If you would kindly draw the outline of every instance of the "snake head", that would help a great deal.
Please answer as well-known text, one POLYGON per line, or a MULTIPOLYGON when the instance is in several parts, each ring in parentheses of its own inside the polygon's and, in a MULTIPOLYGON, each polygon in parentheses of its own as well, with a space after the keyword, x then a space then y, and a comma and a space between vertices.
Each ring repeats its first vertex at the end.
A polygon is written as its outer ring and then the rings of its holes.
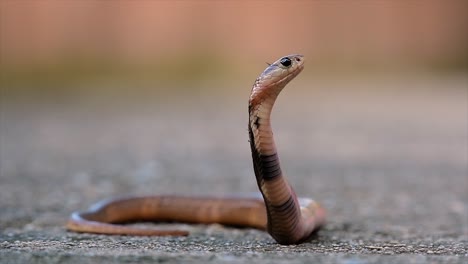
POLYGON ((260 86, 271 86, 271 85, 284 87, 287 83, 300 73, 304 67, 304 63, 305 59, 303 55, 295 54, 282 57, 267 67, 264 71, 260 76, 258 81, 260 86))
POLYGON ((303 70, 304 66, 305 59, 303 55, 295 54, 291 55, 285 56, 270 64, 256 80, 253 87, 250 99, 251 101, 260 100, 265 97, 265 91, 269 94, 272 92, 277 95, 278 95, 281 90, 294 78, 303 70))

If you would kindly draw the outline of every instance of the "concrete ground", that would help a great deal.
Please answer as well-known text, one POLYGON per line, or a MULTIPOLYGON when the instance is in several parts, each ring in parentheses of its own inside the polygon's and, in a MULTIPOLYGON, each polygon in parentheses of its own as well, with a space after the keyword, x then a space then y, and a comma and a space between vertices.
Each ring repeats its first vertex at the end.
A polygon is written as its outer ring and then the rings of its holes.
POLYGON ((77 92, 71 95, 43 93, 26 93, 5 89, 1 100, 0 147, 0 262, 5 263, 156 263, 202 262, 207 263, 418 263, 468 263, 468 102, 468 76, 415 77, 333 80, 296 80, 282 94, 273 114, 273 124, 283 168, 298 195, 314 197, 329 210, 329 222, 317 235, 305 244, 286 246, 277 245, 266 232, 213 225, 163 224, 179 227, 192 233, 187 237, 130 237, 68 233, 63 225, 71 211, 85 208, 103 198, 131 194, 202 194, 251 193, 256 191, 247 138, 247 98, 251 85, 227 86, 212 81, 213 90, 194 90, 185 95, 150 92, 135 87, 114 91, 111 84, 100 97, 77 92))

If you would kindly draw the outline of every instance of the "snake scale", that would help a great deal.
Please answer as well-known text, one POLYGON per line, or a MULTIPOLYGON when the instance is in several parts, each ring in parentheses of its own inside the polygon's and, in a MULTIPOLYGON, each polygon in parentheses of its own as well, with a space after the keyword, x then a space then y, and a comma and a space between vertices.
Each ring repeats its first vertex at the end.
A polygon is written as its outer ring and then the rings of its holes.
POLYGON ((116 198, 102 201, 94 205, 84 212, 75 212, 71 214, 66 226, 68 230, 78 232, 119 235, 164 236, 187 236, 189 232, 178 230, 165 230, 147 229, 124 225, 118 223, 142 221, 169 221, 206 224, 215 223, 227 225, 250 227, 265 230, 280 244, 297 244, 304 241, 325 223, 326 214, 325 209, 316 202, 307 198, 298 198, 282 172, 270 121, 271 112, 277 97, 284 87, 304 69, 304 57, 298 54, 285 56, 270 64, 256 80, 251 91, 248 108, 249 116, 248 130, 254 170, 258 186, 263 198, 205 197, 174 196, 168 195, 116 198))

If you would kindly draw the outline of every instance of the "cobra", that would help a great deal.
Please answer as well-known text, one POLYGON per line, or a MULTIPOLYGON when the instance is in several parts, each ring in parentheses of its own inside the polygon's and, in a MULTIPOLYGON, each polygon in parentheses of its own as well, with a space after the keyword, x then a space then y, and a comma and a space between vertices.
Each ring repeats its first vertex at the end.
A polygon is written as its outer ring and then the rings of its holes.
POLYGON ((168 221, 209 224, 214 223, 255 228, 265 230, 280 244, 297 244, 309 239, 310 235, 326 223, 326 210, 310 198, 298 198, 281 170, 279 158, 272 131, 271 122, 271 113, 275 102, 282 89, 304 69, 304 56, 295 54, 282 57, 268 66, 256 80, 251 91, 248 108, 249 118, 248 130, 254 171, 259 189, 263 197, 255 198, 223 197, 197 197, 166 195, 117 198, 101 201, 91 207, 86 211, 72 213, 66 226, 69 231, 115 235, 166 236, 181 236, 188 235, 188 231, 176 230, 165 230, 142 228, 118 224, 125 222, 148 221, 168 221))

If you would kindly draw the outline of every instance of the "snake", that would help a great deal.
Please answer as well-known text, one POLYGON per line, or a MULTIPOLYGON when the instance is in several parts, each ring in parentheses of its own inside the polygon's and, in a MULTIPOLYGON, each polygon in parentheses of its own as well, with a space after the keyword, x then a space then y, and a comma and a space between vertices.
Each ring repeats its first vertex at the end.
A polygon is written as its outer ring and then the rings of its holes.
POLYGON ((147 221, 152 222, 178 222, 204 224, 212 224, 216 223, 229 226, 248 227, 267 231, 276 242, 283 245, 298 244, 307 240, 326 223, 326 210, 315 200, 308 198, 299 198, 283 173, 274 139, 270 118, 275 101, 283 88, 303 70, 305 59, 303 55, 293 54, 282 57, 267 67, 255 81, 250 94, 248 105, 248 128, 253 167, 261 197, 247 197, 227 196, 223 197, 170 195, 136 196, 113 198, 96 203, 87 210, 79 212, 73 212, 66 224, 67 229, 74 232, 116 235, 151 236, 187 236, 190 232, 182 230, 170 230, 138 227, 133 225, 122 225, 126 223, 147 221))

